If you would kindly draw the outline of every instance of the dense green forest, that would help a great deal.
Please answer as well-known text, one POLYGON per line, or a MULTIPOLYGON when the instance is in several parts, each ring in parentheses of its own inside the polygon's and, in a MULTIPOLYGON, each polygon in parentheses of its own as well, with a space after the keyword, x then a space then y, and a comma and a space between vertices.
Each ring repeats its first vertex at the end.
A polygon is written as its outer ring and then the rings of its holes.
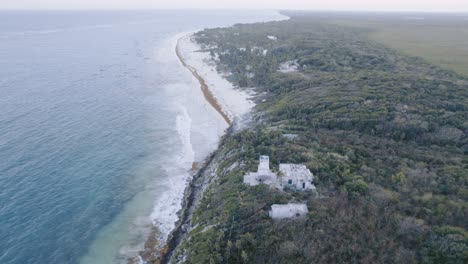
POLYGON ((421 58, 407 56, 370 40, 367 29, 329 24, 311 14, 293 14, 290 20, 205 30, 196 34, 196 39, 218 62, 218 70, 230 74, 228 78, 242 89, 255 89, 257 105, 253 119, 247 128, 233 132, 224 138, 217 155, 222 161, 217 171, 217 177, 208 188, 194 214, 190 236, 178 249, 177 254, 185 253, 187 263, 468 263, 468 78, 428 63, 421 58), (241 181, 246 172, 255 170, 260 154, 270 156, 274 170, 279 162, 304 163, 313 172, 319 193, 283 192, 263 186, 247 187, 241 181), (267 216, 271 204, 306 200, 310 212, 304 220, 273 221, 267 216), (294 66, 288 71, 278 71, 286 63, 294 66), (283 134, 296 134, 296 138, 286 138, 283 134))

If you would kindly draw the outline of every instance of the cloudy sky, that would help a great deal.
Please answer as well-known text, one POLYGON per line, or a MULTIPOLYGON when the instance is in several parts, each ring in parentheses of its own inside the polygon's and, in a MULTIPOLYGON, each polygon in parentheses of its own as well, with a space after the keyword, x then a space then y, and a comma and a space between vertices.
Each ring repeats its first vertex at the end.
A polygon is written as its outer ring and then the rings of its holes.
POLYGON ((0 0, 0 9, 125 9, 158 8, 164 9, 171 8, 257 8, 280 9, 302 9, 325 10, 367 10, 390 11, 404 11, 459 12, 468 12, 468 0, 0 0))

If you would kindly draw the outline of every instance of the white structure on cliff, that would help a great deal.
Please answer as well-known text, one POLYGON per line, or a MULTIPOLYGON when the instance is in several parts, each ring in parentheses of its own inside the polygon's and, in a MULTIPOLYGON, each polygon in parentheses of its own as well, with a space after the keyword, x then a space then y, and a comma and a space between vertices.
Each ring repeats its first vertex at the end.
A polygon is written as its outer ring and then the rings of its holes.
POLYGON ((289 188, 293 188, 297 190, 314 190, 316 189, 313 183, 313 177, 312 173, 308 170, 306 166, 301 164, 279 164, 280 175, 279 180, 280 180, 280 184, 283 188, 287 187, 289 188))
POLYGON ((290 203, 288 204, 274 204, 271 206, 271 210, 269 213, 270 217, 274 219, 298 218, 304 217, 307 215, 308 211, 306 204, 298 204, 290 203))
POLYGON ((255 186, 261 183, 263 183, 269 185, 276 185, 277 181, 277 177, 276 174, 271 171, 269 167, 269 156, 260 156, 259 160, 259 164, 257 172, 250 172, 244 176, 244 183, 245 183, 251 186, 255 186))
POLYGON ((288 188, 299 190, 314 190, 316 189, 313 183, 313 174, 307 169, 305 165, 297 164, 279 164, 279 176, 271 171, 269 167, 269 156, 260 156, 258 169, 257 172, 250 172, 244 176, 244 183, 253 186, 263 183, 282 190, 288 188))

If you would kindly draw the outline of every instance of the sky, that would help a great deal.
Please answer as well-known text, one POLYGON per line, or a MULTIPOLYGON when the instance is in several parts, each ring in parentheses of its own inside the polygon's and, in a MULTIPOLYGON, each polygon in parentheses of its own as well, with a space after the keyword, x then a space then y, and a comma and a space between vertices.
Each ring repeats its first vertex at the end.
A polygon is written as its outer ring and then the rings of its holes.
POLYGON ((0 0, 0 9, 143 9, 147 8, 156 9, 199 8, 203 9, 208 8, 234 8, 238 9, 245 8, 258 9, 256 8, 269 9, 299 9, 322 10, 339 10, 362 11, 414 11, 437 12, 468 12, 468 0, 0 0))

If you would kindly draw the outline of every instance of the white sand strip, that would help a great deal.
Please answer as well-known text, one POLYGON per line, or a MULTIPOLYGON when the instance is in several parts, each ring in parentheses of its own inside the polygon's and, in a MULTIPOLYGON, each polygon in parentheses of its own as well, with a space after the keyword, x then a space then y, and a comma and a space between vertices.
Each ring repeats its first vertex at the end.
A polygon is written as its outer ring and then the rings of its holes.
POLYGON ((217 103, 222 109, 223 113, 227 115, 231 122, 240 117, 248 113, 254 107, 254 103, 250 100, 250 96, 248 93, 237 88, 216 71, 216 63, 213 59, 208 51, 203 51, 199 44, 193 40, 193 34, 189 34, 179 39, 178 46, 179 54, 187 65, 196 71, 197 73, 204 81, 217 103))

